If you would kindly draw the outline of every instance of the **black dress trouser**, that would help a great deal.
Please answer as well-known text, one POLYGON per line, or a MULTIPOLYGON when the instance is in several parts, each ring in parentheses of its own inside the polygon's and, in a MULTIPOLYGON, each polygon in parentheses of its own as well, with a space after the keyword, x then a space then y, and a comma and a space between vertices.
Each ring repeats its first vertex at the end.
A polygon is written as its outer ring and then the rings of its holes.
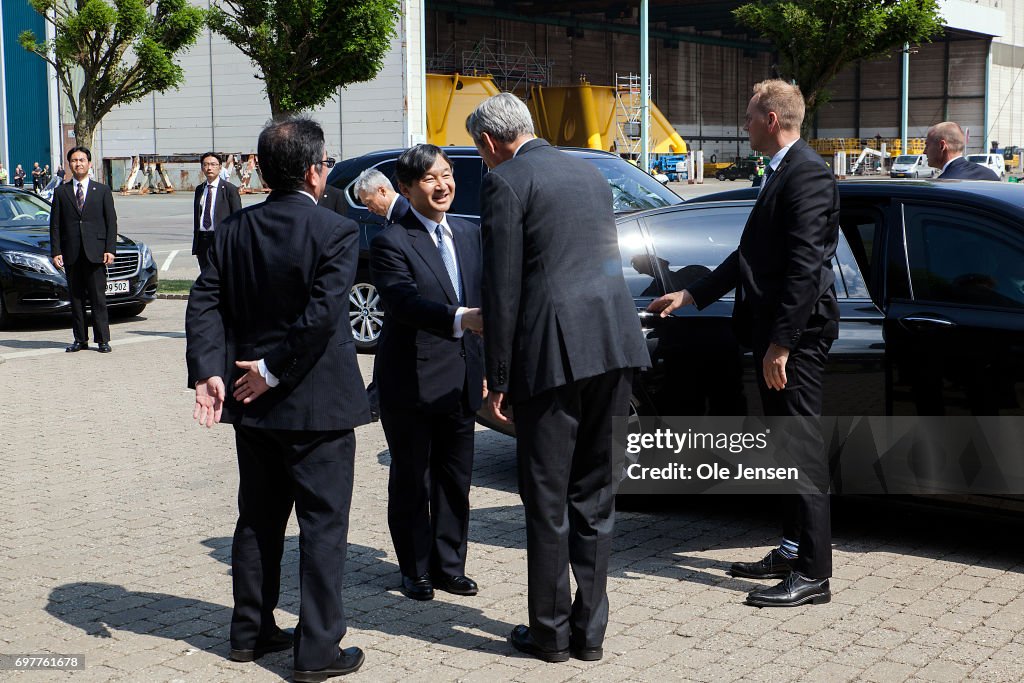
POLYGON ((253 649, 259 639, 273 634, 277 628, 273 612, 278 603, 285 529, 294 503, 299 529, 299 553, 300 611, 294 646, 294 667, 301 670, 323 669, 335 660, 346 626, 341 596, 353 478, 355 439, 353 431, 294 431, 261 429, 235 425, 239 470, 238 519, 232 545, 232 570, 234 605, 230 633, 231 647, 238 649, 253 649))
MULTIPOLYGON (((833 340, 805 331, 796 347, 792 349, 786 366, 787 386, 781 391, 767 388, 763 374, 762 363, 768 344, 755 344, 754 353, 755 371, 765 416, 794 416, 813 417, 820 416, 822 411, 822 380, 825 363, 833 340)), ((793 569, 805 576, 816 579, 829 578, 832 574, 830 502, 828 493, 788 495, 784 505, 784 538, 799 540, 799 553, 793 569)), ((807 439, 804 444, 810 454, 802 461, 809 466, 817 465, 824 473, 815 473, 815 481, 823 481, 827 476, 827 460, 820 432, 810 429, 804 435, 807 439)))
POLYGON ((465 574, 470 507, 469 499, 474 453, 475 414, 462 403, 463 407, 450 414, 429 414, 418 411, 399 410, 389 405, 382 406, 380 417, 391 455, 388 491, 388 523, 402 576, 413 578, 430 573, 457 576, 465 574))
POLYGON ((612 418, 627 415, 633 370, 619 369, 548 390, 513 406, 516 427, 519 489, 526 517, 527 539, 529 624, 531 635, 541 648, 559 650, 602 646, 608 619, 607 570, 613 536, 615 496, 624 463, 625 452, 613 448, 612 418), (578 584, 574 600, 570 594, 569 566, 578 584))
POLYGON ((93 263, 81 256, 72 264, 65 263, 65 272, 68 283, 71 308, 74 340, 83 344, 88 342, 85 306, 88 298, 92 313, 94 342, 99 343, 110 342, 109 324, 105 290, 106 286, 106 265, 93 263))

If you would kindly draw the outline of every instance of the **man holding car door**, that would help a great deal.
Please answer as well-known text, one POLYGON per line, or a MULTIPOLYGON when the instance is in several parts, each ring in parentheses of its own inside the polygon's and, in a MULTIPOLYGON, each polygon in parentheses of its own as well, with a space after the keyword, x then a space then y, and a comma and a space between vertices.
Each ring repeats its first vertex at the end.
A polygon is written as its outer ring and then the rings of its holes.
MULTIPOLYGON (((663 317, 681 307, 693 304, 702 309, 736 289, 732 324, 740 342, 753 348, 759 390, 765 415, 797 417, 788 424, 809 424, 822 411, 822 376, 829 349, 838 335, 839 313, 831 264, 838 244, 839 195, 834 176, 822 160, 799 136, 806 106, 799 88, 778 79, 757 83, 747 108, 745 125, 752 148, 772 156, 737 250, 712 272, 682 290, 662 296, 647 307, 663 317)), ((746 604, 762 607, 828 603, 831 597, 829 581, 832 572, 830 506, 828 493, 806 493, 787 497, 782 544, 757 562, 733 563, 731 575, 749 578, 783 578, 779 585, 749 593, 746 604)), ((809 430, 799 444, 804 463, 816 470, 826 469, 820 433, 809 430)))
POLYGON ((88 298, 92 310, 94 339, 100 353, 109 353, 111 349, 106 299, 106 266, 114 263, 117 234, 117 219, 110 188, 88 178, 91 167, 91 150, 80 146, 69 151, 67 157, 73 178, 72 182, 58 185, 54 192, 50 217, 50 239, 51 257, 55 266, 65 270, 71 304, 74 340, 64 351, 71 353, 88 348, 88 335, 85 316, 85 303, 88 298))

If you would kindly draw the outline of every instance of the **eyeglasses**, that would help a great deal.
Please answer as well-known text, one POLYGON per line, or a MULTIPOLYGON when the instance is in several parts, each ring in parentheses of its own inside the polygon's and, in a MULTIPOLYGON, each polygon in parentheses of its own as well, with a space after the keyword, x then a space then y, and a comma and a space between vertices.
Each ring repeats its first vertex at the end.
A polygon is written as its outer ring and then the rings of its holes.
POLYGON ((204 162, 203 164, 202 162, 202 167, 216 167, 221 166, 221 162, 204 162))
POLYGON ((326 158, 319 162, 320 165, 325 165, 329 169, 333 168, 336 162, 336 158, 326 158))

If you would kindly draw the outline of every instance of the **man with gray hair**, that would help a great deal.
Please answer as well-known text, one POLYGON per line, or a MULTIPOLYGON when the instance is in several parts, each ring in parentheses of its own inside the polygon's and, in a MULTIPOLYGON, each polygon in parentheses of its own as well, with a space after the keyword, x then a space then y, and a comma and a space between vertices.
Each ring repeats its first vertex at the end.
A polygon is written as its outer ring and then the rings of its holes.
POLYGON ((388 225, 396 222, 402 219, 409 209, 409 201, 403 196, 396 192, 390 180, 376 168, 370 168, 363 171, 357 178, 353 188, 356 195, 363 204, 374 214, 383 217, 388 225))
POLYGON ((930 167, 941 169, 938 179, 965 179, 999 181, 998 173, 991 169, 963 158, 965 139, 963 131, 957 123, 948 121, 936 124, 929 128, 926 135, 925 152, 930 167))
POLYGON ((520 495, 525 509, 527 533, 529 625, 515 626, 509 640, 517 650, 549 662, 564 662, 571 656, 587 661, 600 659, 608 618, 607 575, 614 523, 614 498, 625 454, 612 444, 612 418, 627 415, 633 370, 651 365, 634 304, 623 277, 611 194, 606 180, 592 164, 567 155, 534 136, 531 115, 522 101, 507 92, 484 101, 467 119, 467 128, 489 169, 482 183, 483 309, 488 408, 495 421, 510 423, 509 406, 514 410, 520 495), (567 196, 558 178, 573 178, 573 193, 567 196), (570 565, 577 582, 576 598, 572 599, 568 572, 570 565))

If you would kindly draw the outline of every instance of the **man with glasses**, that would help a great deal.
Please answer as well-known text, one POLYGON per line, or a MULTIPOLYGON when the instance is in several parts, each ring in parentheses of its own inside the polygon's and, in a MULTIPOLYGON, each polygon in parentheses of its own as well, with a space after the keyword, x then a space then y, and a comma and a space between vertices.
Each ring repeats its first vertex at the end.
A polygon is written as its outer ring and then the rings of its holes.
POLYGON ((205 269, 208 263, 208 251, 213 239, 215 227, 231 214, 241 209, 240 197, 238 187, 224 179, 221 174, 222 164, 220 156, 213 152, 208 152, 201 157, 201 165, 206 181, 196 187, 194 201, 194 232, 192 254, 196 256, 201 270, 205 269))
POLYGON ((355 222, 316 205, 332 161, 324 158, 323 128, 309 118, 296 117, 268 124, 259 137, 258 150, 264 177, 273 190, 265 202, 229 216, 216 228, 207 263, 192 290, 186 315, 187 359, 190 382, 196 390, 194 417, 208 427, 221 420, 234 426, 239 471, 238 518, 232 545, 233 611, 230 630, 230 659, 247 662, 276 651, 294 649, 294 681, 318 681, 356 671, 365 658, 359 648, 338 649, 346 630, 341 594, 352 489, 355 445, 354 428, 369 421, 369 410, 349 324, 345 313, 358 262, 359 230, 355 222), (279 598, 284 535, 293 504, 298 522, 301 561, 299 620, 294 635, 278 627, 273 614, 279 598))

